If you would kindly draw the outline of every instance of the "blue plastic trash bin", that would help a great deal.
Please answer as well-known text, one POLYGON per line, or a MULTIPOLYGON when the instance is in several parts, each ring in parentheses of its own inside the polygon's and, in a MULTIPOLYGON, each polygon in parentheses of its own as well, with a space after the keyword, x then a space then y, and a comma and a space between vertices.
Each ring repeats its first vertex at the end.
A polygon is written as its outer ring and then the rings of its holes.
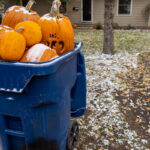
POLYGON ((76 117, 83 115, 86 109, 86 85, 85 70, 84 59, 83 55, 80 51, 82 46, 82 42, 75 44, 75 49, 69 52, 62 56, 56 58, 48 62, 42 63, 30 63, 12 62, 0 61, 0 149, 5 150, 20 150, 23 146, 28 150, 30 144, 35 142, 40 139, 44 139, 47 141, 56 141, 58 144, 59 150, 66 150, 66 142, 69 130, 70 124, 70 120, 71 116, 76 117))

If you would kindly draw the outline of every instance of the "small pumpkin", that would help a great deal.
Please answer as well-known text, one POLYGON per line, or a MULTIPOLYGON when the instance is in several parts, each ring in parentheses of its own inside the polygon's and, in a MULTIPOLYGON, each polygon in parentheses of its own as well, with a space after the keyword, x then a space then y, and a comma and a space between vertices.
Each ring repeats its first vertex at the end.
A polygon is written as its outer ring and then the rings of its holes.
POLYGON ((14 31, 7 31, 5 32, 1 32, 0 35, 0 57, 4 60, 12 61, 16 61, 21 60, 19 59, 23 56, 26 46, 26 42, 23 36, 20 34, 14 31))
POLYGON ((55 50, 54 50, 43 44, 39 43, 40 44, 37 44, 33 46, 25 52, 25 53, 21 60, 23 62, 45 62, 51 60, 53 58, 57 57, 58 55, 55 50))
POLYGON ((59 14, 59 9, 61 4, 60 0, 54 0, 52 6, 51 11, 50 13, 45 15, 40 19, 39 23, 41 27, 43 37, 42 38, 42 43, 43 43, 52 48, 56 50, 59 55, 61 55, 73 49, 74 49, 74 32, 70 21, 69 18, 66 17, 61 14, 59 14))
POLYGON ((13 6, 7 9, 2 20, 2 25, 6 25, 13 28, 17 25, 15 24, 17 24, 24 21, 24 20, 28 20, 38 22, 40 18, 40 17, 36 11, 31 11, 31 9, 32 5, 36 2, 34 0, 30 0, 27 5, 26 7, 20 6, 13 6))
POLYGON ((77 24, 73 24, 73 27, 76 28, 78 27, 77 24))
POLYGON ((42 38, 42 34, 40 26, 36 22, 30 21, 26 21, 22 22, 16 25, 15 27, 15 31, 17 31, 21 34, 23 35, 26 40, 26 44, 27 46, 31 46, 40 42, 42 38))

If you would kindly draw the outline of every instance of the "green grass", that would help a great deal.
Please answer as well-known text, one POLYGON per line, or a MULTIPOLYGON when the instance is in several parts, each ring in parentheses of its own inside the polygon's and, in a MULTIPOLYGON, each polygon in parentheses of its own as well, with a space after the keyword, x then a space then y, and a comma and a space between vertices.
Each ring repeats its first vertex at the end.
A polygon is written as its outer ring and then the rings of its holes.
MULTIPOLYGON (((150 32, 129 32, 124 31, 120 32, 115 32, 114 35, 114 40, 115 52, 117 52, 124 51, 124 50, 129 52, 130 53, 144 51, 150 50, 150 32)), ((77 41, 81 41, 83 42, 83 46, 82 50, 86 55, 91 54, 89 55, 99 52, 97 53, 101 53, 103 49, 103 31, 93 30, 75 30, 75 40, 77 41)))

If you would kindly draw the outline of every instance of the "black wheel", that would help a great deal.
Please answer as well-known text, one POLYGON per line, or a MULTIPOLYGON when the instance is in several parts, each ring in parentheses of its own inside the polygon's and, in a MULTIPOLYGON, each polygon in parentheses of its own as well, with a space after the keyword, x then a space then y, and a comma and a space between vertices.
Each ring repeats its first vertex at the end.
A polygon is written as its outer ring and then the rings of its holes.
POLYGON ((73 150, 73 149, 77 143, 78 138, 79 134, 79 126, 77 121, 72 120, 71 123, 68 135, 66 147, 67 150, 73 150))

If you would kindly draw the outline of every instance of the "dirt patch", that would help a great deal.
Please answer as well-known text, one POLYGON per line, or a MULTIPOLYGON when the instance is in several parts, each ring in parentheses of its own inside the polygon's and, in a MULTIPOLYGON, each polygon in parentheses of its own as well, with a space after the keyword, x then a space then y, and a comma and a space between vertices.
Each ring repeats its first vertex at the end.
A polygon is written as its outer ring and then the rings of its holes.
POLYGON ((138 58, 138 67, 135 69, 130 70, 130 71, 125 74, 119 74, 118 76, 122 79, 124 83, 126 83, 128 88, 124 89, 123 91, 119 90, 115 91, 117 92, 116 100, 117 99, 121 102, 120 109, 123 113, 125 116, 127 121, 132 129, 136 131, 141 138, 142 139, 144 140, 140 141, 146 144, 149 149, 150 147, 150 54, 149 52, 145 52, 145 53, 140 54, 138 58))

